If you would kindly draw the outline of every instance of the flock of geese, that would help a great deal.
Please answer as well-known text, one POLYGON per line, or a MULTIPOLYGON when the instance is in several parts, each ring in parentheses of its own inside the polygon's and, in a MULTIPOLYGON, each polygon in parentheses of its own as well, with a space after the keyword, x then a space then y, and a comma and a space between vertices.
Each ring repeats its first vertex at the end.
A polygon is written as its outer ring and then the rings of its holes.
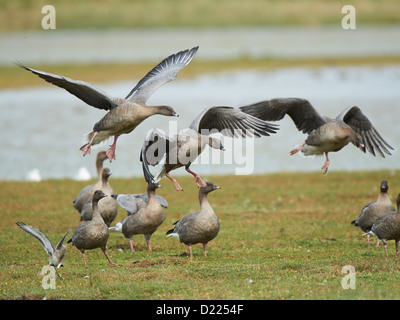
MULTIPOLYGON (((89 83, 33 69, 16 62, 18 66, 67 91, 91 106, 107 112, 102 119, 95 123, 91 132, 86 135, 86 143, 79 149, 86 155, 91 153, 91 148, 113 137, 113 142, 108 150, 98 152, 96 162, 98 181, 82 189, 72 204, 81 216, 81 223, 67 242, 81 250, 86 267, 85 251, 101 247, 110 265, 115 265, 107 253, 106 246, 110 230, 120 232, 129 240, 129 248, 133 251, 132 235, 143 234, 150 251, 150 237, 165 220, 164 208, 168 207, 167 201, 154 193, 161 186, 158 182, 165 176, 171 181, 177 191, 183 190, 176 179, 170 175, 173 170, 182 167, 193 176, 199 190, 200 211, 185 214, 166 235, 175 237, 188 246, 190 257, 193 258, 192 245, 202 243, 205 257, 207 243, 217 236, 220 226, 219 220, 207 199, 208 193, 221 188, 210 182, 206 182, 189 167, 207 146, 216 149, 225 150, 220 139, 210 136, 213 132, 229 137, 258 138, 277 133, 279 126, 266 121, 279 121, 287 115, 292 119, 298 130, 308 135, 306 139, 298 148, 290 151, 291 155, 301 151, 304 155, 325 155, 326 159, 321 169, 326 173, 330 164, 328 153, 339 151, 350 142, 365 153, 367 149, 371 154, 390 155, 393 148, 386 142, 359 108, 355 106, 347 108, 335 118, 322 117, 308 100, 299 98, 280 98, 258 102, 237 108, 226 106, 213 106, 204 109, 185 130, 172 137, 166 135, 156 128, 149 130, 139 153, 148 192, 141 194, 115 194, 108 181, 111 174, 109 168, 103 168, 103 160, 116 160, 116 148, 118 137, 131 132, 148 117, 155 115, 178 117, 178 113, 169 105, 148 106, 146 102, 153 92, 166 83, 177 78, 177 73, 186 67, 196 55, 198 46, 171 55, 162 61, 143 77, 125 98, 111 96, 89 83), (111 226, 118 213, 118 204, 128 212, 126 218, 115 225, 111 226), (150 166, 161 166, 156 177, 151 173, 150 166)), ((387 182, 381 185, 381 193, 377 201, 367 205, 353 223, 369 235, 374 235, 384 242, 386 254, 386 240, 396 239, 396 251, 400 235, 400 220, 396 225, 397 213, 386 196, 387 182), (391 229, 395 235, 389 234, 391 229)), ((19 227, 40 241, 50 257, 50 265, 59 268, 62 264, 65 254, 67 232, 54 249, 46 235, 34 227, 18 222, 19 227)), ((400 194, 397 203, 399 209, 400 194)))

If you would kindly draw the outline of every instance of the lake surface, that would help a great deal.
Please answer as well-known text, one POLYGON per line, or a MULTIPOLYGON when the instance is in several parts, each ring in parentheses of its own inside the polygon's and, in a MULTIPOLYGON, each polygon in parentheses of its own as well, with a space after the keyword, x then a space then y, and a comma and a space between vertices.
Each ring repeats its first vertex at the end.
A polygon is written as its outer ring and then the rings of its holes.
MULTIPOLYGON (((106 163, 116 177, 142 176, 139 154, 146 132, 152 128, 159 128, 170 134, 185 128, 206 106, 225 105, 236 107, 278 97, 299 97, 308 99, 323 115, 334 117, 349 106, 356 105, 360 107, 388 143, 394 147, 393 155, 384 159, 363 153, 350 144, 340 152, 330 154, 331 164, 329 171, 339 170, 400 169, 398 143, 400 139, 399 115, 400 85, 400 66, 375 66, 341 67, 330 66, 322 68, 288 68, 268 72, 248 71, 215 73, 189 79, 181 78, 167 84, 154 93, 147 103, 172 105, 181 116, 177 119, 155 116, 146 120, 131 134, 121 136, 118 141, 115 161, 106 163)), ((34 68, 36 63, 66 63, 151 61, 155 64, 170 53, 200 45, 195 59, 224 59, 242 56, 257 57, 306 57, 400 55, 400 27, 359 27, 355 30, 344 30, 339 27, 323 28, 251 28, 206 30, 140 30, 76 31, 58 30, 0 34, 0 64, 10 64, 17 59, 34 68)), ((86 167, 92 176, 96 175, 94 162, 98 150, 92 150, 92 154, 83 158, 80 149, 82 138, 105 113, 87 105, 67 92, 43 81, 42 87, 0 90, 0 147, 3 152, 0 180, 25 180, 28 172, 35 168, 39 170, 43 179, 62 178, 75 178, 80 167, 86 167)), ((299 155, 289 156, 289 151, 304 141, 305 135, 298 131, 288 116, 279 122, 280 128, 277 134, 259 139, 233 142, 228 138, 222 138, 227 151, 207 153, 191 169, 205 176, 211 174, 258 174, 281 171, 319 171, 324 161, 324 157, 306 158, 299 155)), ((133 81, 96 84, 112 96, 126 96, 139 79, 133 81)), ((177 169, 175 175, 186 174, 184 169, 177 169)))
MULTIPOLYGON (((339 152, 330 154, 331 163, 330 171, 339 170, 400 169, 398 141, 400 141, 399 110, 400 92, 400 66, 374 67, 358 67, 295 68, 264 72, 227 72, 186 79, 180 78, 163 86, 149 99, 148 104, 169 104, 181 115, 177 118, 157 116, 148 119, 128 135, 119 136, 116 152, 116 160, 111 163, 105 162, 116 177, 141 176, 139 153, 146 133, 152 128, 158 128, 170 135, 188 126, 191 122, 205 107, 223 105, 236 107, 276 97, 305 97, 324 115, 333 117, 349 106, 356 105, 360 107, 381 134, 395 149, 392 154, 385 159, 362 153, 351 144, 339 152)), ((94 162, 97 150, 92 149, 92 154, 83 157, 80 148, 83 135, 91 131, 93 126, 105 113, 87 105, 65 91, 50 85, 42 87, 0 91, 0 128, 1 136, 0 147, 3 152, 1 179, 23 180, 30 169, 37 168, 44 179, 53 178, 75 178, 80 167, 86 167, 92 175, 96 175, 94 162)), ((226 152, 217 151, 191 167, 193 171, 204 174, 258 173, 285 171, 318 171, 324 161, 324 157, 306 158, 299 155, 289 156, 289 151, 304 141, 305 135, 298 131, 288 116, 278 123, 281 129, 274 135, 233 144, 231 139, 223 137, 226 152), (215 162, 222 164, 209 164, 215 162)), ((132 81, 97 85, 113 96, 125 96, 136 82, 132 81)), ((175 174, 185 174, 184 169, 178 169, 175 174)), ((102 149, 108 149, 106 144, 102 149)))

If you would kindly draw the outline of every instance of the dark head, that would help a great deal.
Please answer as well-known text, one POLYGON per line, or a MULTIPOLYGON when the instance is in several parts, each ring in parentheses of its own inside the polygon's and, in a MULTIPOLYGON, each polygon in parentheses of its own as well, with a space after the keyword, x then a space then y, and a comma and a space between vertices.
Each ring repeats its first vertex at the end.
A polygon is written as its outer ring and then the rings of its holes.
POLYGON ((107 196, 102 190, 96 190, 94 194, 93 195, 92 199, 92 203, 96 203, 103 198, 107 196))
POLYGON ((220 150, 225 151, 225 150, 222 144, 221 140, 220 140, 216 138, 209 137, 209 143, 208 141, 209 146, 215 149, 219 149, 220 150))
POLYGON ((179 117, 179 114, 176 113, 172 107, 168 106, 159 106, 158 108, 158 112, 156 113, 167 116, 172 116, 179 117))
POLYGON ((384 180, 381 182, 380 191, 382 193, 387 193, 388 191, 388 184, 386 180, 384 180))
POLYGON ((365 153, 366 151, 365 144, 364 144, 362 136, 355 132, 353 133, 355 134, 351 134, 350 137, 351 142, 358 148, 365 153))
POLYGON ((107 181, 109 177, 111 174, 111 172, 109 168, 104 168, 102 172, 102 179, 103 181, 107 181))
POLYGON ((206 182, 207 185, 205 187, 201 187, 200 190, 200 192, 208 194, 206 193, 208 193, 218 189, 222 189, 220 187, 216 185, 211 182, 206 182))
POLYGON ((155 191, 157 189, 163 187, 159 184, 154 182, 149 182, 148 185, 147 190, 150 191, 155 191))

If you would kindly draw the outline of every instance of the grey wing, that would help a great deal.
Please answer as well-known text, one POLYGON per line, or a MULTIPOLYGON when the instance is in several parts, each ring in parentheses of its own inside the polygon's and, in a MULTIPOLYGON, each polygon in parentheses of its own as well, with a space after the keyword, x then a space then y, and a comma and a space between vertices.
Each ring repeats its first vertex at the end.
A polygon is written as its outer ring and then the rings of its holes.
POLYGON ((364 144, 369 152, 375 156, 375 151, 377 151, 381 157, 385 157, 384 152, 389 155, 392 155, 388 149, 394 150, 382 137, 369 120, 362 112, 358 107, 354 106, 344 110, 344 111, 337 116, 337 119, 344 121, 348 125, 355 131, 362 136, 364 144))
MULTIPOLYGON (((163 206, 164 208, 168 208, 168 203, 165 198, 162 197, 158 195, 156 195, 156 198, 162 207, 163 206)), ((148 201, 148 195, 147 193, 144 193, 140 194, 134 194, 135 197, 144 201, 147 203, 148 201)))
POLYGON ((22 222, 17 222, 16 224, 24 231, 26 232, 38 240, 42 245, 46 251, 50 256, 54 253, 54 248, 52 244, 48 238, 44 233, 33 227, 22 222))
POLYGON ((89 83, 83 81, 70 79, 66 77, 44 72, 29 68, 20 63, 15 63, 20 67, 33 73, 46 81, 66 90, 89 105, 99 109, 110 110, 118 106, 106 93, 89 83))
POLYGON ((277 121, 282 119, 287 114, 289 115, 295 124, 298 130, 304 133, 309 133, 326 123, 325 119, 321 116, 309 102, 308 100, 299 98, 278 98, 270 100, 262 101, 255 104, 240 107, 240 110, 265 121, 277 121))
POLYGON ((154 166, 160 163, 164 158, 168 154, 172 140, 168 136, 164 134, 160 131, 156 129, 151 129, 148 133, 146 137, 141 150, 140 159, 142 166, 143 172, 146 182, 151 182, 155 183, 154 177, 150 171, 149 165, 154 166))
POLYGON ((262 136, 268 136, 272 133, 276 133, 278 129, 276 125, 268 123, 253 116, 232 107, 226 106, 215 106, 207 108, 192 121, 190 128, 195 130, 200 133, 205 135, 219 132, 224 135, 232 137, 236 137, 240 136, 244 137, 249 136, 254 136, 258 137, 262 136))
POLYGON ((128 212, 128 216, 129 215, 136 213, 139 209, 136 196, 133 194, 120 194, 116 195, 113 195, 113 196, 117 201, 120 206, 128 212))
POLYGON ((61 249, 66 238, 69 233, 70 233, 71 229, 63 236, 63 237, 58 243, 56 247, 57 250, 60 250, 61 249))
POLYGON ((139 102, 144 104, 153 93, 155 91, 164 84, 177 78, 177 73, 186 67, 194 57, 198 49, 198 45, 190 50, 189 49, 173 54, 166 58, 157 65, 144 77, 137 84, 125 98, 132 101, 139 102))

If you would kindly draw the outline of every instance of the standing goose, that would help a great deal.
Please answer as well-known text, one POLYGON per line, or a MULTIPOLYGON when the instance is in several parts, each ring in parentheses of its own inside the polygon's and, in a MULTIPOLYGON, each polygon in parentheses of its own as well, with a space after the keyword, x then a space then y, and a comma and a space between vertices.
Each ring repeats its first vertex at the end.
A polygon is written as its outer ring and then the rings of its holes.
POLYGON ((388 256, 387 247, 387 240, 395 240, 396 248, 396 254, 398 257, 399 253, 398 248, 398 244, 400 240, 400 193, 397 198, 397 212, 396 210, 388 212, 380 216, 373 224, 370 231, 366 234, 369 234, 375 236, 383 242, 385 251, 386 257, 388 256))
POLYGON ((111 162, 115 157, 115 150, 118 137, 122 134, 127 134, 134 130, 140 123, 150 116, 157 114, 168 116, 178 116, 171 106, 146 106, 146 102, 153 92, 166 83, 173 80, 177 77, 177 73, 189 64, 196 54, 198 47, 195 47, 190 50, 185 50, 171 55, 162 61, 143 77, 125 98, 115 98, 108 95, 104 92, 91 84, 83 81, 69 79, 65 77, 36 70, 27 67, 19 63, 17 65, 37 75, 44 80, 62 88, 66 90, 91 106, 108 111, 104 117, 94 125, 93 130, 86 137, 87 143, 80 148, 85 156, 91 152, 91 146, 98 144, 110 137, 114 136, 114 140, 107 153, 107 157, 111 162))
POLYGON ((380 135, 366 116, 361 111, 358 107, 354 106, 346 109, 342 112, 334 119, 321 116, 306 99, 294 98, 280 98, 260 102, 257 104, 240 107, 242 111, 266 121, 275 121, 280 120, 287 114, 291 117, 298 130, 309 135, 302 145, 290 152, 291 156, 301 150, 304 155, 320 155, 325 154, 326 160, 322 168, 324 175, 328 170, 330 162, 328 156, 328 152, 336 152, 340 150, 350 142, 365 153, 367 149, 374 157, 376 150, 383 159, 385 153, 391 155, 388 148, 394 150, 380 135))
POLYGON ((201 187, 199 190, 200 211, 188 213, 175 223, 175 227, 165 233, 169 236, 177 237, 180 241, 188 246, 190 257, 193 258, 192 245, 199 243, 203 243, 203 248, 204 256, 207 256, 206 249, 207 243, 215 238, 218 234, 220 226, 219 220, 207 199, 207 194, 221 188, 210 182, 207 182, 205 187, 201 187))
MULTIPOLYGON (((387 194, 389 188, 388 184, 386 180, 381 182, 380 189, 380 193, 377 200, 368 203, 364 206, 359 215, 356 219, 350 222, 360 229, 365 232, 369 232, 373 224, 378 217, 387 212, 395 211, 395 209, 387 194)), ((367 234, 367 241, 369 245, 371 235, 367 234)), ((376 246, 379 247, 379 240, 378 238, 376 246)))
POLYGON ((57 268, 61 267, 65 256, 66 245, 64 245, 65 238, 69 234, 71 230, 68 231, 60 240, 55 248, 53 246, 46 234, 35 228, 22 222, 15 223, 23 230, 35 238, 41 243, 43 247, 50 257, 49 260, 49 265, 54 267, 56 272, 59 277, 61 277, 57 272, 57 268))
POLYGON ((123 222, 121 230, 124 235, 129 241, 131 251, 134 252, 133 244, 132 239, 133 235, 142 234, 144 235, 147 244, 148 250, 152 251, 150 244, 150 240, 151 236, 163 222, 166 216, 164 211, 160 203, 156 197, 155 193, 156 189, 161 187, 161 185, 149 181, 147 189, 148 201, 143 207, 136 212, 127 216, 123 222))
MULTIPOLYGON (((147 205, 148 201, 148 193, 142 193, 140 194, 113 194, 112 196, 118 203, 121 207, 127 211, 127 216, 134 214, 147 205)), ((122 232, 122 226, 126 219, 125 218, 114 226, 109 228, 109 230, 123 233, 122 232)), ((156 194, 156 197, 161 206, 168 209, 168 202, 162 197, 156 194)))
POLYGON ((99 200, 107 196, 100 190, 96 190, 92 198, 93 214, 92 220, 83 222, 76 228, 72 237, 67 243, 73 242, 72 243, 75 247, 81 251, 83 256, 85 267, 87 266, 85 254, 85 250, 90 250, 98 248, 101 248, 106 257, 108 261, 110 266, 117 266, 110 258, 106 250, 106 246, 109 235, 109 230, 103 219, 100 214, 98 208, 98 204, 99 200))
POLYGON ((276 133, 277 127, 232 107, 224 106, 215 106, 213 107, 205 108, 192 122, 188 128, 183 130, 173 138, 167 136, 156 129, 150 130, 147 135, 142 148, 140 159, 144 165, 144 173, 146 180, 153 180, 154 178, 149 169, 148 165, 154 166, 164 161, 162 167, 154 181, 158 181, 165 176, 172 181, 176 190, 183 190, 176 179, 171 177, 169 172, 183 166, 187 172, 193 175, 198 187, 204 187, 206 184, 197 173, 190 170, 190 164, 197 158, 207 145, 215 149, 225 150, 220 140, 209 136, 214 133, 220 133, 225 136, 232 137, 255 137, 268 136, 272 133, 276 133))
MULTIPOLYGON (((113 194, 113 190, 110 185, 108 181, 109 177, 111 176, 111 172, 109 168, 104 168, 102 172, 102 185, 97 189, 103 191, 105 195, 109 196, 99 200, 98 205, 98 209, 106 225, 110 226, 113 221, 116 217, 118 213, 118 206, 115 200, 111 196, 113 194)), ((93 212, 92 198, 89 198, 86 203, 83 207, 81 213, 81 221, 88 221, 92 220, 93 212)))
POLYGON ((102 179, 103 163, 106 158, 107 160, 107 156, 105 151, 101 151, 97 153, 96 162, 96 169, 98 177, 98 181, 94 184, 89 185, 84 187, 73 201, 73 205, 76 210, 80 213, 81 213, 82 209, 86 202, 90 200, 95 190, 100 189, 102 184, 102 179))

